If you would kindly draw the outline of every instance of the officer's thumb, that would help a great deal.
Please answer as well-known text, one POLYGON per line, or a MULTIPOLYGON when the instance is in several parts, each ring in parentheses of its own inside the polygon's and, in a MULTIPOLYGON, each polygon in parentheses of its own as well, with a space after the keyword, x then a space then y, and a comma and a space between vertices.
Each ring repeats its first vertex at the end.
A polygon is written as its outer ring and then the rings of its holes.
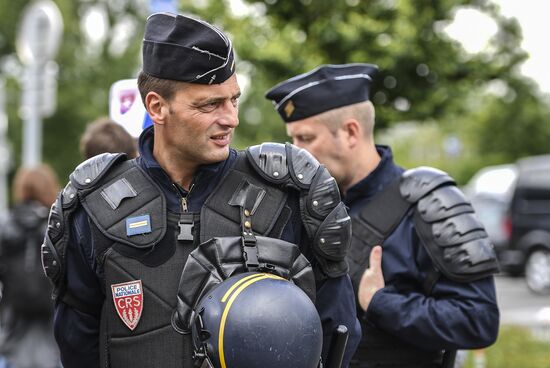
POLYGON ((370 258, 369 269, 377 271, 381 271, 382 252, 382 248, 379 244, 372 249, 370 256, 370 258))

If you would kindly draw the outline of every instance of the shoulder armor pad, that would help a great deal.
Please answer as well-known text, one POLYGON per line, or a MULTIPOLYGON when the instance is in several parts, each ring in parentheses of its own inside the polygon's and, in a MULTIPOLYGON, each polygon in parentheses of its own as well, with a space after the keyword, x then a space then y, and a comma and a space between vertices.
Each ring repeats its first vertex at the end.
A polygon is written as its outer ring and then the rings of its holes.
POLYGON ((428 222, 433 222, 468 212, 474 212, 473 208, 460 189, 453 185, 445 185, 434 190, 419 200, 417 205, 417 209, 424 220, 428 222))
POLYGON ((348 273, 348 265, 345 259, 348 250, 351 243, 351 219, 346 210, 344 203, 340 202, 326 217, 319 227, 315 235, 313 246, 317 260, 325 274, 329 277, 338 277, 348 273))
POLYGON ((90 188, 94 186, 109 170, 112 166, 118 162, 126 159, 126 154, 120 153, 115 154, 111 153, 104 153, 93 157, 83 162, 79 165, 77 167, 70 176, 71 184, 78 190, 90 188))
POLYGON ((77 200, 77 189, 73 186, 71 181, 69 181, 61 193, 61 203, 63 207, 63 208, 67 208, 73 205, 77 200))
POLYGON ((295 183, 302 187, 309 187, 320 165, 319 163, 307 150, 299 148, 287 142, 286 146, 289 159, 290 173, 295 183))
POLYGON ((300 208, 302 215, 302 222, 309 238, 313 243, 314 254, 318 264, 325 275, 329 277, 338 277, 347 273, 348 269, 345 257, 351 241, 351 221, 344 204, 341 202, 339 190, 336 182, 325 167, 318 162, 307 150, 299 148, 291 144, 265 143, 246 149, 247 156, 255 171, 267 181, 278 184, 294 186, 300 190, 300 208))
POLYGON ((400 192, 403 198, 410 203, 415 203, 422 197, 436 188, 444 184, 455 184, 454 180, 446 173, 437 169, 429 167, 420 167, 408 170, 404 172, 401 178, 400 192))
POLYGON ((281 183, 288 179, 288 166, 285 146, 283 144, 267 142, 260 145, 251 146, 247 150, 247 155, 256 170, 259 174, 270 182, 281 183))
POLYGON ((499 268, 493 247, 483 226, 476 217, 473 209, 460 190, 453 185, 447 185, 433 191, 418 202, 414 219, 417 232, 436 267, 449 279, 459 282, 468 282, 485 277, 497 272, 499 268))
POLYGON ((299 187, 304 188, 308 188, 315 175, 320 164, 310 153, 291 144, 287 144, 273 143, 269 142, 247 148, 247 155, 255 170, 263 177, 269 181, 275 183, 285 183, 290 180, 299 187))
POLYGON ((65 257, 66 249, 69 237, 69 232, 65 230, 69 227, 68 220, 69 213, 73 211, 75 207, 69 210, 65 211, 62 204, 62 193, 60 193, 51 208, 48 220, 48 225, 43 244, 41 247, 41 256, 43 269, 45 274, 50 280, 54 286, 53 296, 56 297, 64 290, 64 279, 65 257))
POLYGON ((324 166, 320 166, 322 167, 315 176, 312 181, 306 200, 307 212, 320 219, 324 219, 334 208, 341 200, 339 190, 336 181, 324 166))

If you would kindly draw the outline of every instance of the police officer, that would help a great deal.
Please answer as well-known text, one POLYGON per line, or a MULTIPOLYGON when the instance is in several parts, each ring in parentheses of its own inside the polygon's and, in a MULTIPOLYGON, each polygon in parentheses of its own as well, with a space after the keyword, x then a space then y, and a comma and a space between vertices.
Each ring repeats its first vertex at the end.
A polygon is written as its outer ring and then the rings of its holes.
MULTIPOLYGON (((354 298, 345 260, 351 229, 350 219, 340 199, 337 186, 326 170, 306 151, 291 145, 263 144, 238 152, 229 147, 238 119, 238 100, 241 93, 237 82, 232 44, 223 32, 204 21, 170 13, 156 13, 147 18, 143 43, 143 68, 137 80, 144 104, 154 124, 142 132, 139 141, 140 156, 134 160, 126 160, 125 155, 105 153, 85 161, 76 168, 52 209, 42 254, 45 272, 53 282, 56 300, 55 331, 64 367, 192 367, 199 356, 190 347, 187 313, 208 290, 228 277, 241 272, 270 272, 291 280, 305 290, 315 303, 323 328, 323 355, 329 349, 331 332, 341 323, 349 328, 350 336, 344 367, 348 364, 360 338, 360 326, 354 312, 354 298)), ((259 332, 253 338, 261 339, 264 334, 259 332)))
POLYGON ((375 112, 369 97, 369 91, 378 68, 370 64, 347 64, 343 65, 324 65, 276 85, 266 94, 286 124, 287 132, 297 146, 305 148, 327 167, 337 181, 352 217, 353 237, 351 249, 347 256, 354 289, 358 294, 357 312, 363 328, 363 337, 351 366, 358 367, 432 367, 451 366, 454 350, 480 348, 492 344, 498 335, 499 316, 492 274, 498 269, 492 247, 482 226, 476 219, 471 207, 450 177, 441 171, 425 167, 405 171, 394 163, 390 146, 375 145, 373 135, 375 112))

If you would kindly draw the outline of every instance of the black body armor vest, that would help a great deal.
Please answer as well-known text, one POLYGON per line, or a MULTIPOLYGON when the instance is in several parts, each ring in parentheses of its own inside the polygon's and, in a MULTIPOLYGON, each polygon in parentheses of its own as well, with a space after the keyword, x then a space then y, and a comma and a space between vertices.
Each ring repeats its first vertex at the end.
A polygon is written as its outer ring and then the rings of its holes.
POLYGON ((247 271, 252 267, 277 274, 293 281, 314 300, 315 281, 309 262, 295 245, 277 239, 293 214, 285 204, 293 185, 301 218, 311 240, 312 256, 319 265, 319 277, 335 277, 346 273, 345 255, 351 234, 351 223, 341 202, 335 181, 327 180, 327 171, 303 151, 289 145, 270 144, 250 148, 247 152, 240 152, 236 164, 207 200, 200 214, 175 214, 167 211, 163 193, 156 183, 133 161, 124 161, 124 155, 104 154, 83 162, 71 175, 71 180, 59 196, 50 213, 48 229, 42 248, 42 256, 45 273, 54 284, 54 296, 77 310, 91 314, 98 314, 65 289, 64 275, 66 271, 65 257, 69 234, 71 215, 81 203, 89 217, 96 259, 104 271, 103 288, 106 296, 101 311, 100 342, 100 361, 102 367, 119 367, 148 368, 154 366, 170 368, 193 368, 190 334, 183 329, 196 302, 208 289, 233 274, 247 271), (252 161, 270 164, 273 156, 277 157, 282 180, 274 183, 261 173, 263 169, 252 161), (205 265, 218 267, 216 274, 194 272, 205 265), (301 179, 294 187, 292 175, 301 179), (296 168, 305 170, 295 174, 296 168))

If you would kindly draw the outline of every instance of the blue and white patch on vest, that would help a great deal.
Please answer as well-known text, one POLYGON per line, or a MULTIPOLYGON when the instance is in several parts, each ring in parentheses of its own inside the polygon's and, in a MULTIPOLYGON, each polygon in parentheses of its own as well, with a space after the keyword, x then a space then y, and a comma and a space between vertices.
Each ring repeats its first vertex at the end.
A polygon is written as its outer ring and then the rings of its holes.
POLYGON ((126 220, 126 228, 127 236, 130 236, 142 234, 151 233, 151 224, 150 217, 148 214, 140 216, 128 218, 126 220))

